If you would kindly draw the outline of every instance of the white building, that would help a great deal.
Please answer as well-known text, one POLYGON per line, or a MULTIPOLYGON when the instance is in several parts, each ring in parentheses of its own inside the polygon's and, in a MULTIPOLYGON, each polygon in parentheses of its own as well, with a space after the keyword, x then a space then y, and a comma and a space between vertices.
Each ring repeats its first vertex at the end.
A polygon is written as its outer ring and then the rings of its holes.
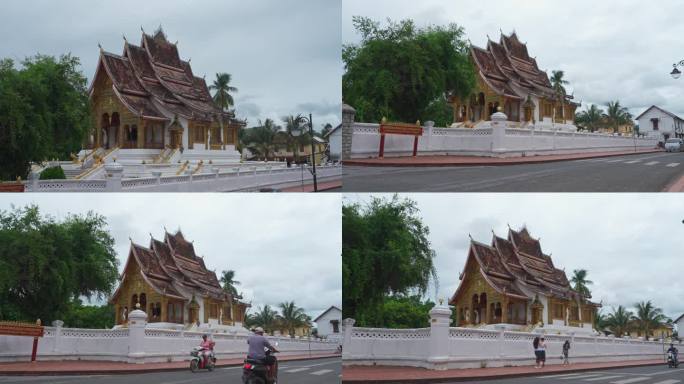
POLYGON ((331 306, 314 320, 316 324, 318 332, 318 336, 324 338, 340 338, 342 315, 342 311, 335 306, 331 306))
POLYGON ((341 161, 342 143, 342 125, 340 124, 327 133, 325 137, 327 139, 329 148, 330 156, 331 161, 341 161))
POLYGON ((679 136, 680 137, 684 136, 684 120, 676 115, 657 106, 653 105, 640 114, 636 119, 639 123, 639 133, 651 137, 656 138, 660 141, 664 141, 671 137, 679 136))
POLYGON ((682 334, 680 333, 684 328, 684 314, 683 314, 673 322, 673 331, 675 331, 678 333, 678 337, 680 337, 681 339, 682 334))

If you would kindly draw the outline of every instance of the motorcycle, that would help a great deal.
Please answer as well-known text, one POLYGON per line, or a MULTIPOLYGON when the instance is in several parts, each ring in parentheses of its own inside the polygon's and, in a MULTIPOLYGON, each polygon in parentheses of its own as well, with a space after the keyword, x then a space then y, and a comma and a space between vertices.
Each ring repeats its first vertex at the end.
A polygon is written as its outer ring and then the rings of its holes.
MULTIPOLYGON (((278 363, 277 358, 269 371, 269 367, 261 360, 247 358, 244 360, 242 380, 243 384, 274 384, 277 382, 278 372, 278 363)), ((266 349, 265 354, 266 356, 270 356, 274 353, 270 350, 266 349)))
POLYGON ((678 358, 675 355, 672 351, 669 351, 667 357, 668 368, 677 368, 679 364, 678 358))
POLYGON ((196 346, 191 352, 192 359, 190 361, 190 370, 194 373, 201 369, 206 369, 213 372, 216 363, 216 359, 213 351, 210 351, 210 354, 203 359, 202 352, 207 350, 196 346))

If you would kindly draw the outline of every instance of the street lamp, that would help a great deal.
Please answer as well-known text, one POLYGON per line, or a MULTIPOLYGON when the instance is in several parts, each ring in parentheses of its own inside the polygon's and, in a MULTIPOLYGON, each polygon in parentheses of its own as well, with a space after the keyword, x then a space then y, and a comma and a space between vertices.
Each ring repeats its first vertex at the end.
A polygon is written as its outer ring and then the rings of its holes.
POLYGON ((678 63, 673 64, 673 69, 671 73, 669 74, 675 79, 681 78, 680 77, 682 73, 677 67, 679 66, 683 66, 684 68, 684 60, 683 60, 678 63))
MULTIPOLYGON (((317 180, 315 160, 315 149, 314 140, 312 119, 312 115, 310 113, 308 119, 303 115, 300 119, 305 122, 309 129, 309 133, 311 140, 311 160, 312 168, 310 171, 313 177, 314 192, 317 192, 317 180)), ((303 127, 297 124, 291 129, 291 135, 296 138, 300 136, 304 133, 303 127)))

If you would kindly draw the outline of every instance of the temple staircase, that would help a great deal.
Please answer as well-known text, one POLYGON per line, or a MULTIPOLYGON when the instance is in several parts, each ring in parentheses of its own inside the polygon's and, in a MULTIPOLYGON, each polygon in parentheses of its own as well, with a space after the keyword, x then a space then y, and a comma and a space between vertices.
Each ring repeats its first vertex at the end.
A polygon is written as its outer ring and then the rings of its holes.
POLYGON ((154 159, 153 164, 162 164, 171 163, 173 158, 178 156, 175 155, 179 155, 180 150, 176 148, 177 149, 171 148, 164 148, 166 149, 162 150, 160 154, 154 159))

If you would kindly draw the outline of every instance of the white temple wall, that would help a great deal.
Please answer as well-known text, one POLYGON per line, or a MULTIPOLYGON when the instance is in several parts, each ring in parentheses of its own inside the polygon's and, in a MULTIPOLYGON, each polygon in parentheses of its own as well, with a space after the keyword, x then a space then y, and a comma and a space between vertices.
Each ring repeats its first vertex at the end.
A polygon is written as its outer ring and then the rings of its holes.
MULTIPOLYGON (((191 348, 199 346, 203 332, 189 332, 144 328, 143 344, 133 343, 131 329, 98 330, 92 329, 76 329, 52 327, 45 327, 45 336, 38 339, 37 361, 56 360, 86 360, 119 361, 136 363, 178 361, 189 360, 191 348), (136 345, 142 345, 142 351, 131 356, 136 345)), ((279 355, 293 355, 313 353, 333 353, 340 343, 313 339, 278 337, 269 337, 272 343, 278 342, 279 355)), ((16 336, 0 336, 0 361, 30 361, 33 338, 16 336)), ((218 359, 233 358, 245 356, 247 352, 247 335, 216 333, 209 336, 216 342, 215 351, 218 359)))
POLYGON ((559 364, 563 343, 567 340, 571 342, 570 359, 574 362, 601 362, 652 359, 663 358, 663 342, 569 334, 506 331, 504 327, 494 330, 449 327, 447 338, 440 334, 440 322, 449 321, 451 311, 446 307, 436 306, 431 312, 431 328, 411 329, 406 330, 363 328, 353 327, 354 319, 345 319, 344 324, 343 365, 390 365, 422 367, 432 369, 472 368, 533 365, 535 360, 532 342, 535 337, 544 335, 547 346, 547 364, 559 364))
MULTIPOLYGON (((636 138, 629 136, 618 136, 595 133, 571 132, 576 127, 566 124, 538 123, 535 128, 505 128, 506 122, 501 126, 494 128, 492 122, 483 122, 477 129, 423 127, 423 135, 418 138, 418 156, 441 155, 468 155, 494 157, 507 157, 596 152, 655 148, 657 144, 656 138, 636 138)), ((379 124, 363 123, 353 123, 352 127, 351 158, 378 158, 380 138, 379 124)), ((401 156, 411 156, 414 137, 401 135, 385 135, 384 157, 401 156)))
POLYGON ((549 306, 548 297, 542 295, 539 299, 543 306, 542 315, 543 323, 545 324, 549 324, 548 312, 547 308, 549 308, 549 306))

